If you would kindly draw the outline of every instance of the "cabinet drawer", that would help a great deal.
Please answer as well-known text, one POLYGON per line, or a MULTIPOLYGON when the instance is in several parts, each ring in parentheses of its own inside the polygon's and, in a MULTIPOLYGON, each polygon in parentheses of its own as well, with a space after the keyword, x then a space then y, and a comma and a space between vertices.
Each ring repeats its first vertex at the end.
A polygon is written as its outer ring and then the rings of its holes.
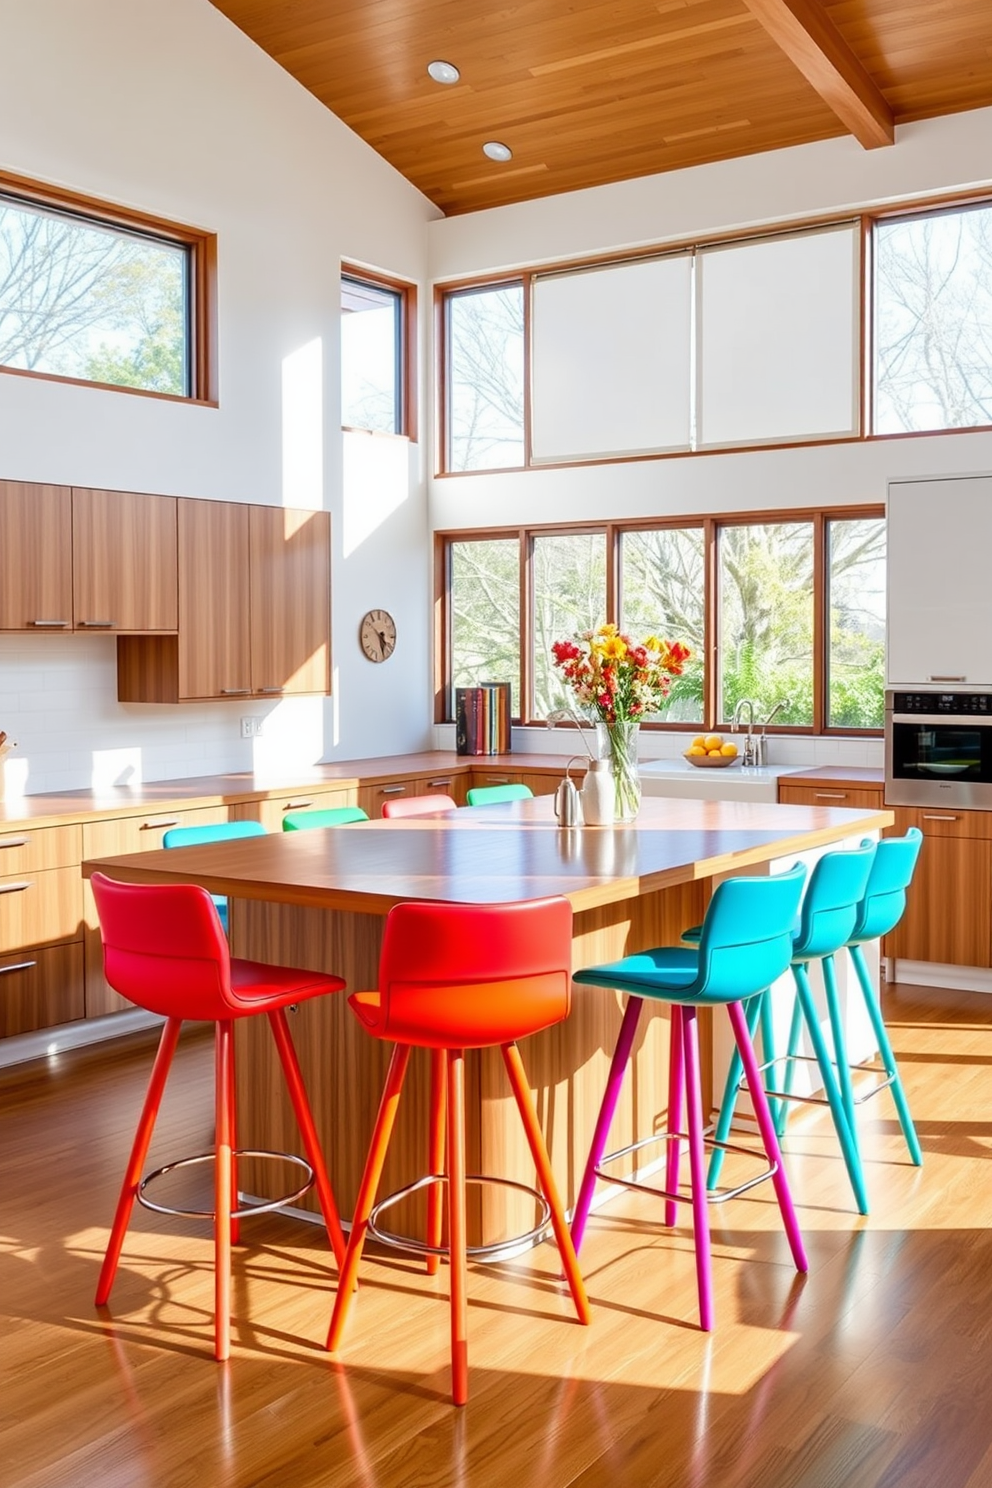
POLYGON ((0 954, 6 955, 20 949, 57 941, 69 941, 81 938, 83 913, 82 884, 78 867, 67 867, 36 873, 0 876, 0 954))
POLYGON ((459 807, 465 804, 468 779, 467 772, 441 772, 434 775, 420 778, 416 783, 416 794, 421 796, 439 794, 449 795, 459 807))
POLYGON ((21 874, 68 866, 78 866, 81 860, 82 836, 80 824, 75 824, 21 831, 0 830, 0 875, 21 874))
POLYGON ((883 803, 883 793, 881 787, 854 787, 826 782, 820 785, 799 786, 779 781, 779 802, 786 804, 803 804, 842 808, 864 807, 882 809, 883 803))
POLYGON ((418 794, 418 780, 415 776, 400 780, 378 781, 360 786, 358 792, 358 805, 362 807, 373 820, 381 817, 383 803, 394 799, 414 796, 418 794))
POLYGON ((88 858, 120 855, 162 848, 165 831, 174 826, 217 824, 227 821, 229 814, 225 806, 195 809, 151 811, 143 815, 84 823, 82 829, 83 858, 88 858))
POLYGON ((22 953, 0 957, 0 1037, 8 1037, 81 1019, 84 1015, 83 947, 80 942, 43 948, 26 955, 22 953))
POLYGON ((916 826, 923 832, 925 837, 940 838, 961 838, 982 840, 992 838, 992 812, 949 809, 936 807, 895 808, 896 821, 893 831, 903 835, 909 826, 916 826))
POLYGON ((322 810, 354 804, 355 791, 345 788, 330 791, 314 790, 303 790, 282 798, 254 802, 232 809, 232 818, 257 820, 270 832, 281 832, 284 815, 292 811, 322 810))

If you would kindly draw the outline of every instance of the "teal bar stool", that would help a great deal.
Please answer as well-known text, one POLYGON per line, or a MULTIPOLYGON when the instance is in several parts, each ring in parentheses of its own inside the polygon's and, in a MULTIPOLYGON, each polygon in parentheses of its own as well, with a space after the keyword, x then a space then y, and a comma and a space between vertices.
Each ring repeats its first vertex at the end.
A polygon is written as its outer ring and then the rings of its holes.
POLYGON ((361 808, 354 806, 299 811, 287 813, 282 820, 283 832, 334 827, 369 820, 368 814, 361 808))
POLYGON ((529 787, 521 783, 507 783, 490 786, 470 787, 466 794, 466 805, 473 807, 532 798, 533 792, 529 787))
MULTIPOLYGON (((714 1318, 707 1202, 729 1199, 768 1178, 772 1180, 796 1269, 807 1271, 806 1256, 783 1166, 773 1119, 761 1083, 744 1007, 789 967, 793 950, 792 929, 806 876, 805 866, 799 862, 790 871, 773 877, 730 879, 719 884, 711 899, 697 946, 665 947, 631 955, 615 963, 574 972, 575 983, 616 989, 629 995, 575 1209, 571 1229, 576 1253, 581 1245, 598 1177, 665 1198, 665 1224, 674 1225, 676 1202, 688 1200, 678 1189, 682 1141, 688 1139, 691 1199, 701 1328, 710 1331, 714 1318), (726 1005, 743 1066, 751 1086, 768 1168, 731 1189, 712 1195, 707 1192, 704 1156, 706 1141, 703 1117, 697 1019, 699 1007, 726 1005), (667 1129, 605 1156, 605 1147, 645 999, 667 1001, 672 1011, 667 1129), (606 1166, 659 1139, 666 1143, 666 1188, 658 1190, 634 1178, 619 1178, 605 1171, 606 1166)), ((732 1148, 753 1155, 752 1149, 732 1148)))
MULTIPOLYGON (((876 843, 867 840, 857 849, 825 853, 815 864, 804 899, 791 961, 796 993, 786 1054, 782 1059, 776 1058, 771 1018, 771 999, 767 990, 751 1001, 746 1014, 752 1037, 759 1023, 762 1030, 764 1093, 773 1107, 778 1135, 783 1136, 789 1102, 828 1104, 859 1212, 868 1213, 868 1203, 849 1092, 850 1073, 844 1060, 843 1016, 837 989, 834 956, 846 946, 856 927, 876 853, 876 843), (821 963, 833 1049, 827 1046, 809 979, 809 966, 814 960, 821 963), (795 1094, 792 1087, 797 1062, 817 1063, 824 1095, 795 1094), (814 1054, 806 1056, 798 1053, 804 1027, 814 1054), (772 1088, 778 1064, 785 1065, 782 1089, 772 1088)), ((745 1087, 754 1098, 754 1085, 749 1076, 744 1086, 740 1057, 733 1054, 715 1131, 717 1143, 727 1141, 739 1091, 745 1087)), ((718 1183, 722 1164, 721 1147, 717 1144, 710 1161, 709 1186, 718 1183)))
MULTIPOLYGON (((221 841, 250 838, 266 835, 266 829, 260 822, 248 820, 196 826, 181 826, 168 829, 163 837, 163 847, 168 849, 221 841)), ((229 929, 228 901, 225 896, 211 895, 226 936, 229 929)))

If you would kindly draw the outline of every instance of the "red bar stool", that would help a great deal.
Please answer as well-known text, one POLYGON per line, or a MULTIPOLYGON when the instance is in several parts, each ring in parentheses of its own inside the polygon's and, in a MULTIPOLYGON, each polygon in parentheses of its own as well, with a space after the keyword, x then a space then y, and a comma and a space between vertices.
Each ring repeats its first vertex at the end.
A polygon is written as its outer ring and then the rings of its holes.
POLYGON ((450 795, 438 793, 416 797, 401 797, 383 802, 382 817, 388 819, 395 819, 433 814, 449 810, 457 809, 457 803, 450 795))
POLYGON ((343 989, 345 981, 334 976, 231 958, 217 911, 206 889, 193 885, 140 886, 116 882, 96 872, 91 879, 103 939, 105 976, 112 987, 132 1002, 166 1019, 120 1194, 95 1297, 98 1307, 108 1302, 135 1200, 156 1212, 213 1218, 215 1249, 215 1358, 225 1360, 230 1352, 231 1271, 230 1250, 243 1217, 284 1207, 315 1186, 337 1264, 343 1265, 345 1249, 338 1213, 285 1013, 286 1006, 343 989), (268 1016, 308 1160, 282 1153, 239 1153, 236 1149, 233 1020, 264 1013, 268 1016), (215 1151, 175 1161, 143 1177, 143 1169, 183 1020, 215 1022, 215 1151), (306 1180, 290 1195, 241 1209, 237 1206, 237 1156, 278 1157, 302 1167, 306 1180), (214 1162, 214 1211, 173 1209, 152 1201, 145 1192, 155 1179, 178 1168, 207 1161, 214 1162))
POLYGON ((453 1399, 460 1406, 468 1397, 465 1257, 480 1259, 507 1246, 466 1246, 466 1182, 509 1182, 465 1174, 464 1050, 499 1045, 536 1168, 540 1190, 527 1190, 544 1203, 544 1218, 528 1238, 541 1239, 551 1225, 580 1322, 590 1322, 589 1304, 515 1040, 563 1021, 569 1013, 571 989, 572 911, 565 899, 550 899, 478 906, 412 902, 395 906, 387 917, 380 960, 379 989, 352 994, 348 1003, 369 1035, 395 1043, 359 1192, 326 1346, 333 1351, 339 1347, 367 1233, 382 1243, 428 1257, 428 1272, 436 1271, 439 1256, 449 1255, 453 1399), (412 1046, 432 1050, 428 1176, 374 1205, 412 1046), (378 1214, 400 1198, 428 1184, 427 1243, 395 1236, 376 1227, 378 1214), (447 1188, 449 1245, 442 1246, 441 1184, 447 1188))

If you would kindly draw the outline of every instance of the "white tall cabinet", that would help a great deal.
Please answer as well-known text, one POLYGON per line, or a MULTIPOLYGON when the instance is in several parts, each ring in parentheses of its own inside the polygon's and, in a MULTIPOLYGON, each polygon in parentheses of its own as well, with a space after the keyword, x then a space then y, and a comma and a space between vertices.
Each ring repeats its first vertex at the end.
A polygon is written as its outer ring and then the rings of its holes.
POLYGON ((992 686, 992 586, 989 557, 992 552, 992 475, 889 483, 887 517, 887 679, 890 686, 901 687, 941 683, 992 686))

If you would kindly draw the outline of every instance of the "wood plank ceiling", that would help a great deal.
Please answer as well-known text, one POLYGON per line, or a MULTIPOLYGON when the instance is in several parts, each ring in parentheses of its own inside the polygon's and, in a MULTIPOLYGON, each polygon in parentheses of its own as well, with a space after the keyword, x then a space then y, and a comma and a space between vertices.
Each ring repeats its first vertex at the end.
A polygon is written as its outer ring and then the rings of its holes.
POLYGON ((222 12, 447 214, 456 214, 658 172, 849 134, 865 148, 886 147, 901 123, 992 104, 992 0, 568 0, 527 0, 499 5, 473 0, 211 0, 222 12), (460 81, 440 86, 427 75, 427 64, 438 58, 458 67, 460 81), (500 141, 512 149, 512 160, 494 163, 481 152, 486 141, 500 141))

